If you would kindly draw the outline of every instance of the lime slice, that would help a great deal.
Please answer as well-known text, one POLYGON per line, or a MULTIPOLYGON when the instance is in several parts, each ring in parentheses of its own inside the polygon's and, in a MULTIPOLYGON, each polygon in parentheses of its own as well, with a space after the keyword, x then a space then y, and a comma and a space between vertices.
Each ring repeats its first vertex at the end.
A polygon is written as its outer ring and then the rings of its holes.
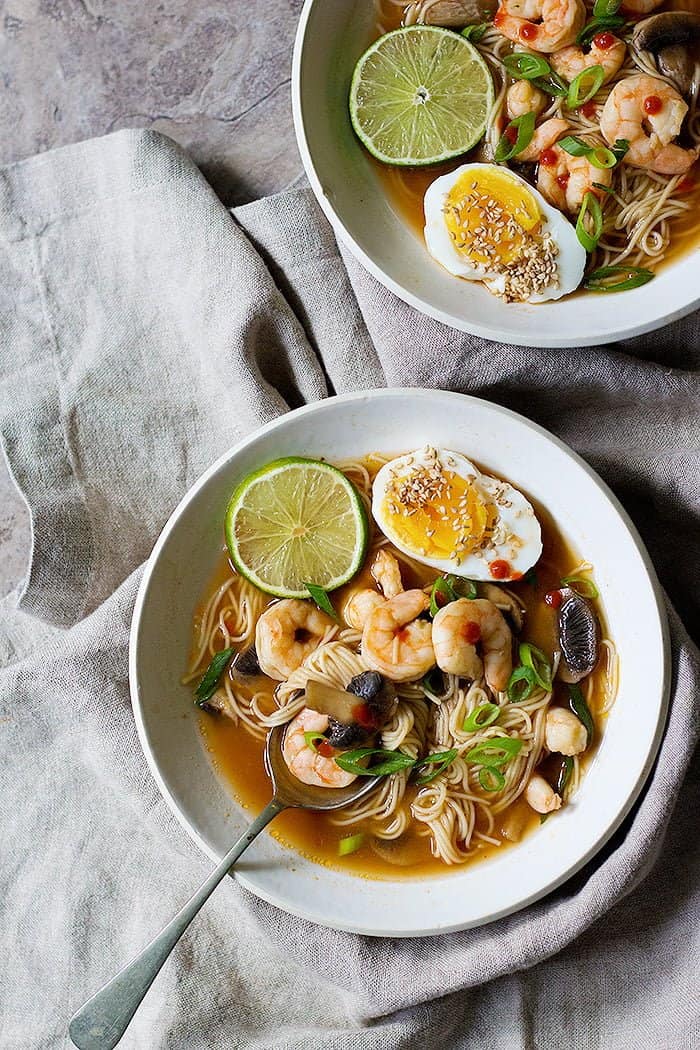
POLYGON ((277 460, 246 477, 234 491, 227 510, 225 524, 226 537, 231 557, 238 571, 262 591, 280 597, 308 598, 307 581, 330 592, 345 583, 358 571, 364 560, 368 539, 368 521, 362 501, 356 489, 341 471, 324 462, 294 457, 277 460))
POLYGON ((349 101, 351 118, 355 131, 368 150, 381 162, 397 165, 428 165, 458 156, 470 150, 483 135, 494 100, 493 83, 487 65, 475 47, 459 34, 433 26, 412 26, 391 32, 378 39, 358 61, 353 77, 349 101))

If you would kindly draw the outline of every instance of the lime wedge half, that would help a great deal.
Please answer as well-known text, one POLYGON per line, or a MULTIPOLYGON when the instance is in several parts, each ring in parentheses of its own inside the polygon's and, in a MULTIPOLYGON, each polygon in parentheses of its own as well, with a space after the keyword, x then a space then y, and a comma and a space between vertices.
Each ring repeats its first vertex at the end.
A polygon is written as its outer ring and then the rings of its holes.
POLYGON ((378 39, 358 61, 352 80, 349 102, 351 119, 356 133, 369 151, 383 163, 411 166, 433 164, 468 152, 483 135, 494 100, 493 82, 485 61, 473 45, 459 34, 433 26, 412 26, 391 32, 378 39))
POLYGON ((246 477, 234 491, 227 510, 225 522, 226 539, 233 562, 239 572, 264 592, 280 597, 309 598, 306 581, 331 591, 347 582, 363 564, 368 540, 368 521, 362 501, 356 489, 341 471, 322 461, 290 457, 277 460, 246 477))

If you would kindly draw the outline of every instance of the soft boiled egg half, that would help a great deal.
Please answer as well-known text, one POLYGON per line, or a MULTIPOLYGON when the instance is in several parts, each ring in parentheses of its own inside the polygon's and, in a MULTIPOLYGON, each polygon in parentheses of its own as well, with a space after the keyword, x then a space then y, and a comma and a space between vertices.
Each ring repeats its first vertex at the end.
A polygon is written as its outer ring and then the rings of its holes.
POLYGON ((396 547, 416 560, 441 571, 476 580, 517 580, 537 562, 542 552, 541 530, 533 508, 524 495, 509 483, 484 474, 461 453, 428 447, 392 460, 380 469, 373 483, 372 513, 382 531, 396 547))
POLYGON ((505 167, 475 163, 464 165, 434 181, 425 193, 425 241, 430 254, 450 273, 467 280, 481 281, 493 292, 507 299, 536 303, 560 298, 576 289, 581 282, 586 262, 586 253, 572 225, 525 180, 505 167))

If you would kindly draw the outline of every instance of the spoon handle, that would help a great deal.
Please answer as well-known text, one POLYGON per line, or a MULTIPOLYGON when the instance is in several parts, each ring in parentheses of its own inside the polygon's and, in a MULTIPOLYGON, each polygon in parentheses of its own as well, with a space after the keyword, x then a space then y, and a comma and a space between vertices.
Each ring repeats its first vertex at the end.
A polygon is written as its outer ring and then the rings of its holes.
POLYGON ((79 1050, 112 1050, 122 1037, 135 1012, 171 951, 194 917, 235 862, 267 824, 285 808, 284 804, 274 797, 233 846, 192 897, 146 948, 84 1004, 74 1015, 69 1026, 70 1039, 79 1050))

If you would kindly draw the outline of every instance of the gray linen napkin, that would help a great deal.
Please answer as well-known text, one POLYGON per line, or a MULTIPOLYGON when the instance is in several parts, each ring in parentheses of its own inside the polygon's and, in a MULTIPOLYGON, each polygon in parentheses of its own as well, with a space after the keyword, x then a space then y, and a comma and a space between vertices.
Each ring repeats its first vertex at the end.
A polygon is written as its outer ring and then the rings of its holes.
MULTIPOLYGON (((127 654, 129 619, 142 563, 170 510, 203 469, 241 435, 289 407, 336 392, 380 384, 438 386, 481 394, 522 411, 564 438, 597 468, 625 503, 647 541, 673 605, 698 628, 699 315, 633 343, 590 350, 527 350, 474 340, 418 315, 376 284, 342 251, 306 189, 226 212, 188 158, 169 140, 145 131, 122 132, 0 170, 0 427, 8 464, 32 514, 32 560, 23 588, 0 607, 2 739, 4 953, 11 969, 0 990, 3 1048, 67 1046, 66 1023, 73 1009, 156 931, 209 868, 161 802, 137 743, 128 697, 127 654)), ((483 929, 423 940, 377 940, 322 930, 257 901, 228 880, 178 947, 127 1032, 124 1047, 418 1048, 433 1047, 691 1047, 700 1045, 698 942, 697 764, 681 788, 698 734, 699 653, 670 604, 674 659, 672 705, 665 740, 645 796, 602 856, 544 902, 483 929)))

